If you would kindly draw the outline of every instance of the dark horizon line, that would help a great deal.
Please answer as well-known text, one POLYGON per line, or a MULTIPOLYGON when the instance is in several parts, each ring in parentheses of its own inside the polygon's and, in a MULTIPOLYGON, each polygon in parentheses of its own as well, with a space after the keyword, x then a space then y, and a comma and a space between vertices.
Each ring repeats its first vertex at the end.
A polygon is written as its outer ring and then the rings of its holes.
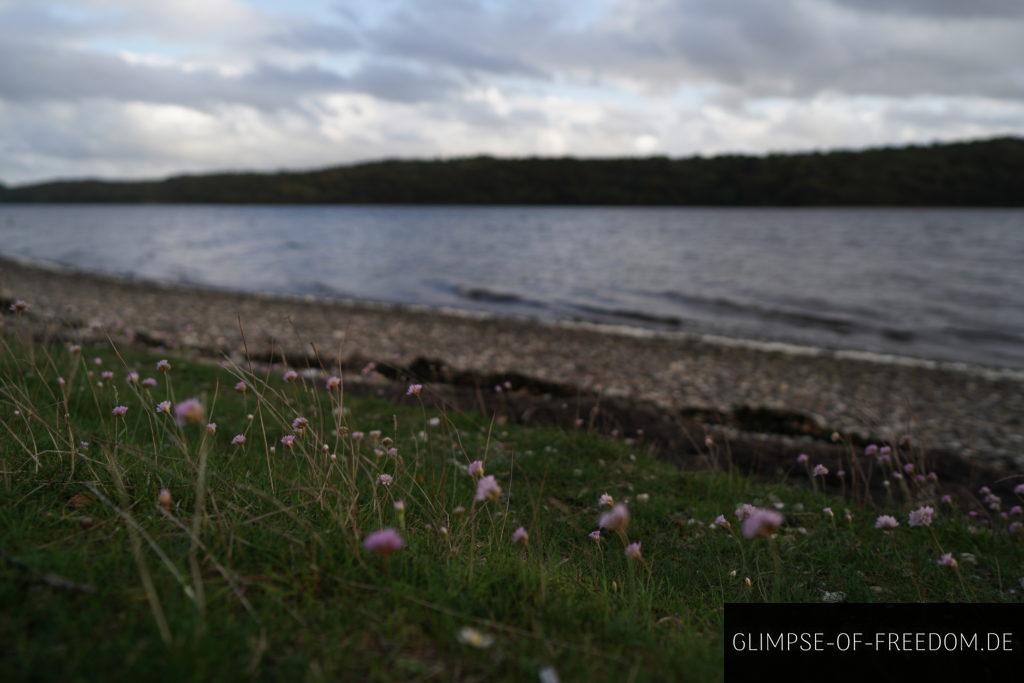
MULTIPOLYGON (((757 159, 807 157, 830 155, 861 154, 877 152, 919 150, 955 146, 1002 142, 1024 142, 1024 135, 1008 134, 950 140, 934 140, 929 142, 899 143, 786 151, 782 150, 759 152, 726 152, 711 154, 698 153, 681 156, 661 154, 604 156, 542 155, 507 156, 485 153, 430 157, 411 157, 389 156, 317 166, 267 169, 247 169, 229 168, 205 171, 185 171, 166 175, 135 178, 91 176, 61 176, 9 185, 0 178, 0 189, 10 191, 54 185, 92 183, 126 185, 163 183, 182 179, 213 178, 224 176, 258 176, 303 175, 363 167, 393 164, 440 164, 471 160, 490 160, 502 162, 553 161, 574 162, 613 162, 666 160, 671 162, 708 161, 723 159, 757 159)), ((84 203, 71 201, 54 203, 84 203)))
POLYGON ((293 205, 381 205, 710 206, 1024 206, 1024 137, 1007 136, 977 140, 824 152, 672 158, 666 156, 593 158, 565 157, 508 158, 477 156, 430 160, 386 160, 303 171, 219 173, 174 176, 159 180, 111 181, 57 181, 0 189, 1 203, 174 203, 293 205))

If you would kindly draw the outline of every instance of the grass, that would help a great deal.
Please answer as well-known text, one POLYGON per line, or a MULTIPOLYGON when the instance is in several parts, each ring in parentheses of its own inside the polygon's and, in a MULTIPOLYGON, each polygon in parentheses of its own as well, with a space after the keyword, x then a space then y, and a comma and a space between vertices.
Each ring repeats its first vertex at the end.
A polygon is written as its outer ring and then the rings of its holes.
POLYGON ((485 415, 449 413, 430 404, 430 387, 398 404, 326 390, 322 377, 283 382, 281 374, 196 364, 172 357, 170 373, 156 373, 156 357, 139 351, 36 344, 7 338, 0 354, 0 665, 7 679, 192 680, 196 679, 421 680, 535 680, 549 666, 564 680, 721 679, 723 604, 750 601, 822 601, 824 591, 840 591, 851 601, 1017 601, 1024 564, 1024 545, 994 513, 971 518, 938 503, 939 488, 902 482, 881 499, 827 495, 801 483, 755 481, 733 471, 684 472, 650 454, 643 443, 551 429, 502 426, 485 415), (628 540, 642 543, 642 560, 627 559, 622 538, 612 532, 593 542, 601 493, 629 506, 628 540), (742 503, 780 508, 787 520, 772 537, 744 539, 733 511, 742 503), (480 458, 504 490, 500 499, 476 502, 467 463, 480 458), (397 528, 407 545, 389 557, 376 556, 361 546, 366 534, 385 527, 397 528), (183 426, 153 408, 163 399, 179 405, 188 396, 200 399, 207 417, 183 426), (908 528, 906 511, 925 502, 939 510, 932 527, 908 528), (310 420, 290 450, 280 443, 297 415, 310 420), (129 369, 159 378, 150 390, 125 382, 129 369), (873 528, 881 513, 896 515, 902 525, 890 533, 873 528), (529 544, 513 544, 512 532, 521 525, 529 531, 529 544), (954 552, 957 570, 936 564, 942 552, 954 552), (732 522, 729 530, 710 525, 722 513, 732 522), (390 487, 377 482, 382 472, 394 477, 390 487), (110 414, 116 405, 128 406, 123 418, 110 414), (246 435, 245 446, 230 444, 236 433, 246 435))

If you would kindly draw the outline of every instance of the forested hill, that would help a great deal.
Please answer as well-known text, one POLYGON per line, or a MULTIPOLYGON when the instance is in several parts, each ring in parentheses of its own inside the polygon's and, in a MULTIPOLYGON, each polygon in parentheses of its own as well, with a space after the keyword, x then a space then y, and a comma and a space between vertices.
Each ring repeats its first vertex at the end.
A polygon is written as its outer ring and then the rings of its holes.
POLYGON ((487 156, 441 160, 372 162, 306 172, 236 173, 179 176, 157 181, 59 181, 12 187, 0 186, 0 202, 133 202, 437 204, 690 205, 766 206, 771 205, 1024 206, 1024 138, 1000 138, 991 140, 857 151, 672 159, 664 157, 597 159, 555 158, 500 159, 487 156))

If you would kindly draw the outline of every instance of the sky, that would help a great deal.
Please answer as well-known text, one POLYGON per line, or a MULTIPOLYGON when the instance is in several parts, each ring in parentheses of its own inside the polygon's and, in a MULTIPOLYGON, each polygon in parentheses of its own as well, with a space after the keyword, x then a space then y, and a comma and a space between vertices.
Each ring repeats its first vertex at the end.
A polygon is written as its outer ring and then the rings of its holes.
POLYGON ((0 182, 14 184, 61 177, 139 178, 222 170, 304 169, 382 158, 430 158, 472 155, 680 156, 847 148, 1024 134, 1024 0, 418 0, 0 0, 0 182))

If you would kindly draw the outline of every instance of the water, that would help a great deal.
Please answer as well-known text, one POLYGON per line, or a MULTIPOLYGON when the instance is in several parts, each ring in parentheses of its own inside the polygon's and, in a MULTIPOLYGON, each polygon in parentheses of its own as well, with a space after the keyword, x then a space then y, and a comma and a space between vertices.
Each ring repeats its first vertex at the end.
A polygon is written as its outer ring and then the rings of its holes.
POLYGON ((1024 367, 1024 210, 596 208, 482 207, 46 206, 0 205, 0 254, 48 261, 92 271, 231 289, 422 304, 546 318, 575 319, 1012 367, 1024 367))

